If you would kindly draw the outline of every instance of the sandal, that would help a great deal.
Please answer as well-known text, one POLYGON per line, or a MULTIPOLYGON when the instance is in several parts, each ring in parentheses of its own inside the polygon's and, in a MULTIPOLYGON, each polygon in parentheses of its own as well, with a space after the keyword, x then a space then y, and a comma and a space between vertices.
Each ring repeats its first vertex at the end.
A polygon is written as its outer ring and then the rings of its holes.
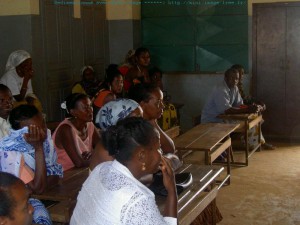
POLYGON ((266 143, 265 143, 262 145, 263 149, 268 150, 275 150, 276 148, 274 145, 266 143))

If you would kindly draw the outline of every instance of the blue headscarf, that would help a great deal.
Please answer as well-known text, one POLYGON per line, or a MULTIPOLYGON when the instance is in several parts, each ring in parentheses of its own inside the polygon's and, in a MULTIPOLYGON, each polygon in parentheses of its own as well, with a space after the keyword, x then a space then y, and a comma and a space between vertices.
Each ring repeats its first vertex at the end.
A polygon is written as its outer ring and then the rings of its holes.
POLYGON ((96 120, 95 121, 100 127, 103 131, 107 129, 109 127, 116 124, 119 120, 123 119, 126 117, 136 109, 139 107, 139 104, 133 100, 129 99, 116 99, 118 100, 111 101, 105 104, 99 111, 96 116, 96 120))

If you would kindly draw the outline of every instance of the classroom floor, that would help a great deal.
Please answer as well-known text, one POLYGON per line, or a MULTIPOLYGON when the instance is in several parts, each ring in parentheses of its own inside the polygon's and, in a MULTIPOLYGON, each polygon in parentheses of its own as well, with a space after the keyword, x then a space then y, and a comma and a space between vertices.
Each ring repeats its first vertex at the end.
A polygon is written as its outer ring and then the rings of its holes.
MULTIPOLYGON (((255 152, 250 158, 248 167, 234 167, 232 170, 231 185, 223 187, 218 193, 217 204, 223 216, 223 220, 217 225, 300 225, 300 143, 288 143, 270 142, 278 147, 276 150, 264 150, 260 152, 255 152)), ((242 154, 235 151, 235 155, 242 154)))

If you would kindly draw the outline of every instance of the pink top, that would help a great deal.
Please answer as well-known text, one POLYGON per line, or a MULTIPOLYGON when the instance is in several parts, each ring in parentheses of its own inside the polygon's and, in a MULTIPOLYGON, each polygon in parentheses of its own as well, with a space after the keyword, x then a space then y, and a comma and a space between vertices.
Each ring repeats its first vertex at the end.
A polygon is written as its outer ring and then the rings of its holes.
POLYGON ((71 128, 74 139, 75 144, 77 149, 79 150, 78 154, 80 155, 84 152, 86 151, 91 152, 93 148, 92 141, 93 143, 93 134, 95 130, 95 126, 92 122, 88 122, 87 125, 87 132, 88 132, 86 140, 82 140, 79 135, 79 132, 71 122, 70 120, 66 118, 66 119, 61 122, 53 134, 52 137, 54 144, 55 147, 57 151, 58 158, 57 162, 63 166, 63 170, 65 171, 71 168, 75 167, 75 166, 71 159, 68 155, 65 149, 57 147, 55 142, 55 138, 58 128, 64 124, 68 124, 71 128))

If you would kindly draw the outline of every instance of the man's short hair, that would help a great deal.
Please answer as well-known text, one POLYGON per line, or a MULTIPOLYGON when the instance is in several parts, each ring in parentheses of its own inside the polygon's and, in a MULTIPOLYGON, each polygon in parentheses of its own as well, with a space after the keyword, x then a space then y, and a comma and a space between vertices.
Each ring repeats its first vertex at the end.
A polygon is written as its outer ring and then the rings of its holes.
POLYGON ((230 76, 230 75, 238 73, 239 75, 239 71, 233 68, 230 68, 226 70, 225 74, 225 78, 231 77, 230 76))

